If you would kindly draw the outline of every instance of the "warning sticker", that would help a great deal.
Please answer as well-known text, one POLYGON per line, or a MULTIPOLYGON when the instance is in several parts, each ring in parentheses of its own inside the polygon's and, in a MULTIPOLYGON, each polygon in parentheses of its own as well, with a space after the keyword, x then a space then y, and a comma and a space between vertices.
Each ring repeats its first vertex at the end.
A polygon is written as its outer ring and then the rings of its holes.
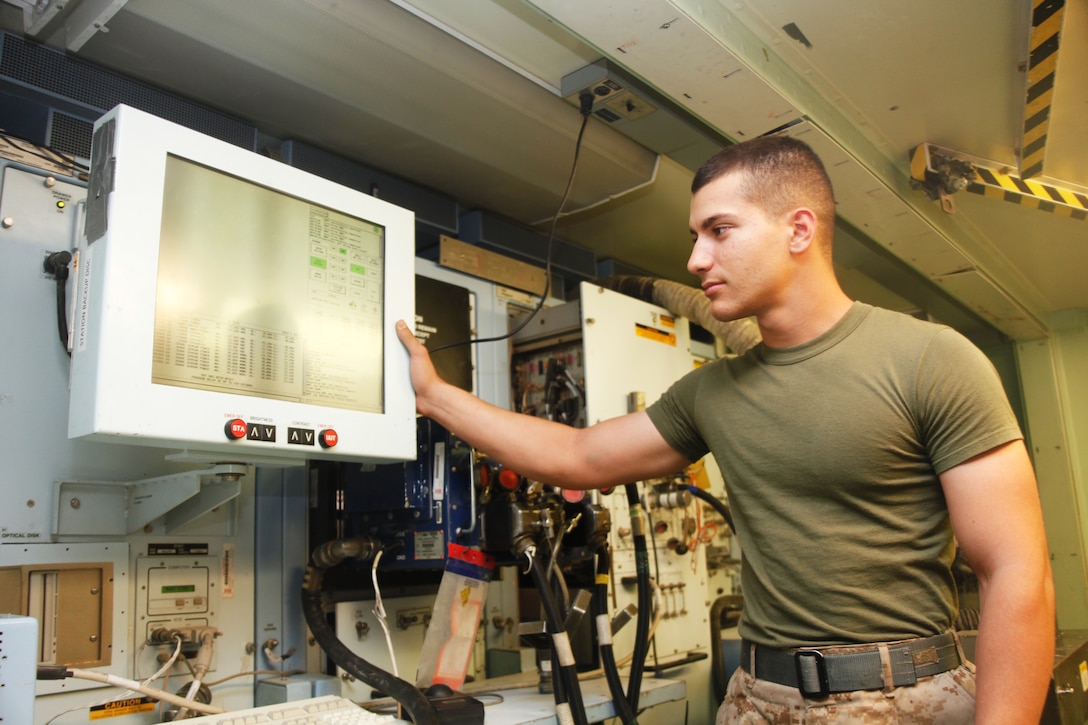
POLYGON ((145 712, 152 712, 155 707, 155 701, 148 697, 122 699, 90 707, 89 720, 96 720, 145 712))
POLYGON ((445 554, 444 540, 440 531, 422 531, 415 533, 414 541, 415 545, 415 560, 440 560, 444 558, 445 554))
POLYGON ((676 347, 676 335, 672 332, 668 332, 644 325, 636 323, 635 328, 635 332, 637 336, 652 340, 676 347))

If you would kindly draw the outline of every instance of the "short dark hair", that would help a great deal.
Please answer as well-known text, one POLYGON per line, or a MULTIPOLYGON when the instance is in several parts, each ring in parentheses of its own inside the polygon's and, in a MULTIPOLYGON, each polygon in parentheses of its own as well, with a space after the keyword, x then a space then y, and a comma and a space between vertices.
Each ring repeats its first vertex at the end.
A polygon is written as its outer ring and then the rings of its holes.
POLYGON ((722 175, 740 171, 745 177, 741 190, 746 199, 762 208, 765 213, 773 215, 784 213, 798 206, 810 206, 825 222, 829 231, 834 225, 835 204, 832 185, 823 163, 813 150, 804 142, 788 136, 768 136, 754 139, 724 148, 709 158, 695 174, 691 190, 693 194, 722 175))

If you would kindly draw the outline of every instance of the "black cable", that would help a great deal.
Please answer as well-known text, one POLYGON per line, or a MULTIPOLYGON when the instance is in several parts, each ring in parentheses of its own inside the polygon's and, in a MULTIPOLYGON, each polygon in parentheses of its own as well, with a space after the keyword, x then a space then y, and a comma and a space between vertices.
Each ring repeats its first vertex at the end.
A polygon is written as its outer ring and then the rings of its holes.
POLYGON ((554 584, 553 591, 561 612, 569 612, 571 608, 571 597, 569 588, 561 568, 553 563, 551 567, 550 577, 554 584))
MULTIPOLYGON (((622 683, 616 663, 613 646, 611 640, 599 642, 599 648, 603 668, 616 713, 623 725, 637 725, 636 713, 632 710, 624 692, 622 683)), ((603 616, 607 621, 607 604, 609 575, 611 568, 611 554, 606 544, 597 551, 596 590, 593 599, 593 612, 596 621, 603 616)), ((610 622, 606 622, 600 626, 609 626, 610 637, 610 622)))
POLYGON ((721 515, 731 532, 736 536, 736 529, 732 518, 730 509, 721 501, 718 498, 694 485, 689 484, 685 486, 689 492, 696 497, 712 506, 719 515, 721 515))
POLYGON ((557 707, 567 704, 576 725, 588 725, 578 677, 562 615, 555 597, 549 585, 546 571, 537 556, 530 556, 530 572, 540 596, 548 633, 551 635, 553 646, 553 678, 561 678, 561 683, 557 680, 553 686, 557 707), (564 653, 557 652, 557 643, 565 642, 564 653))
MULTIPOLYGON (((0 132, 0 137, 6 141, 14 148, 27 154, 53 163, 64 164, 68 165, 72 171, 78 170, 85 171, 89 171, 89 167, 76 161, 75 158, 61 153, 52 149, 47 149, 55 156, 50 156, 42 153, 37 150, 40 146, 34 144, 35 148, 27 148, 16 141, 16 138, 5 132, 0 132)), ((20 143, 24 139, 19 139, 20 143)), ((33 143, 28 140, 27 143, 33 143)))
POLYGON ((551 677, 551 683, 554 702, 557 704, 557 720, 562 723, 565 718, 559 716, 558 707, 564 703, 573 709, 570 703, 570 695, 568 691, 568 679, 557 669, 558 655, 556 650, 554 638, 549 637, 549 648, 547 656, 549 657, 552 668, 551 677))
POLYGON ((702 661, 707 659, 708 655, 703 652, 692 652, 684 656, 661 663, 656 663, 653 669, 655 676, 661 677, 664 672, 669 669, 686 666, 693 663, 702 661))
POLYGON ((727 682, 721 636, 721 629, 736 626, 739 621, 743 607, 743 598, 739 596, 726 595, 717 598, 712 605, 710 611, 711 637, 710 646, 712 654, 711 661, 712 686, 716 703, 721 701, 725 698, 727 682))
POLYGON ((415 725, 439 725, 439 716, 430 701, 412 684, 374 665, 357 655, 341 642, 334 631, 325 619, 321 602, 323 573, 312 563, 306 568, 301 593, 303 614, 316 642, 332 661, 351 675, 373 688, 389 695, 404 707, 415 725))
MULTIPOLYGON (((712 664, 712 681, 716 701, 720 702, 724 697, 727 684, 721 647, 720 632, 723 615, 729 614, 729 626, 735 626, 739 619, 743 604, 743 598, 739 596, 722 596, 715 601, 710 611, 712 639, 710 645, 713 649, 712 664)), ((708 492, 694 485, 689 484, 685 487, 693 496, 709 504, 723 519, 733 534, 736 535, 736 530, 729 507, 719 499, 708 492)))
POLYGON ((587 91, 580 96, 582 120, 576 141, 572 163, 566 186, 556 210, 550 222, 546 245, 545 262, 545 285, 537 304, 529 314, 512 330, 505 334, 488 338, 468 339, 438 346, 428 351, 431 355, 442 350, 461 346, 501 341, 511 338, 523 329, 542 309, 550 290, 553 246, 556 225, 572 189, 577 169, 583 138, 588 122, 593 101, 593 95, 587 91))
MULTIPOLYGON (((561 625, 565 630, 572 605, 570 594, 562 569, 557 563, 554 557, 558 555, 558 546, 561 541, 561 536, 553 549, 548 566, 544 568, 544 574, 550 581, 552 595, 555 599, 557 609, 561 617, 561 625)), ((561 701, 569 703, 571 698, 568 692, 568 678, 555 676, 554 663, 558 661, 554 638, 550 640, 551 648, 551 661, 553 665, 553 685, 555 694, 561 701)), ((575 666, 575 678, 577 678, 576 663, 575 666)))
MULTIPOLYGON (((649 512, 649 507, 645 505, 645 501, 642 500, 647 522, 646 529, 649 533, 649 540, 648 551, 653 553, 653 577, 660 587, 661 578, 658 550, 658 545, 654 521, 649 512)), ((649 639, 649 645, 652 651, 654 670, 656 671, 659 666, 658 655, 656 647, 656 636, 649 639)), ((664 599, 661 604, 664 606, 664 599)))
POLYGON ((69 276, 69 265, 73 258, 71 253, 67 251, 49 253, 45 259, 43 266, 44 271, 54 276, 56 284, 56 311, 58 327, 58 332, 62 346, 66 354, 71 357, 68 347, 67 307, 66 298, 66 283, 69 276))
POLYGON ((648 551, 645 531, 646 519, 638 493, 637 484, 629 483, 624 486, 631 514, 631 526, 634 544, 637 586, 637 607, 636 630, 632 663, 628 681, 627 698, 631 710, 637 713, 643 672, 649 647, 649 633, 652 604, 648 551))
MULTIPOLYGON (((742 597, 732 597, 724 596, 717 599, 711 609, 712 638, 711 647, 715 648, 712 660, 712 680, 716 701, 721 701, 725 694, 726 680, 719 633, 723 614, 728 612, 730 616, 730 626, 734 626, 739 619, 743 601, 742 597)), ((735 537, 736 530, 730 510, 726 504, 710 493, 692 484, 688 484, 684 487, 696 498, 709 504, 722 518, 735 537)))

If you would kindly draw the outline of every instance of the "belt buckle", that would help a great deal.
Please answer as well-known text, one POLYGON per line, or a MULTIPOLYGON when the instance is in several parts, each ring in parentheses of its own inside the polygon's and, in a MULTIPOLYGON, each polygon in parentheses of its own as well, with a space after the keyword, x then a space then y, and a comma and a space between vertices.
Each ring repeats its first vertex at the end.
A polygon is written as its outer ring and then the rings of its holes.
POLYGON ((796 670, 798 688, 803 698, 824 699, 830 695, 830 687, 824 654, 817 650, 799 650, 794 653, 794 662, 796 670), (803 660, 812 660, 815 665, 815 670, 820 690, 812 691, 808 690, 806 686, 807 677, 803 660))

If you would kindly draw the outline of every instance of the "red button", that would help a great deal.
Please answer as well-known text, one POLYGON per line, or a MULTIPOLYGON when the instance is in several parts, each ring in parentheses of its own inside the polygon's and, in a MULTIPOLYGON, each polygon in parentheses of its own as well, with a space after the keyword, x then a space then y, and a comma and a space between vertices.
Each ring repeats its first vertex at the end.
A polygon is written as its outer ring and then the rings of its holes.
POLYGON ((338 442, 338 435, 336 431, 332 429, 322 430, 319 436, 319 443, 324 448, 330 448, 336 446, 338 442))
POLYGON ((504 468, 499 475, 499 482, 502 487, 508 490, 514 490, 518 488, 520 483, 520 476, 515 472, 513 470, 504 468))
POLYGON ((577 503, 583 500, 585 497, 586 492, 583 490, 561 489, 562 498, 566 501, 572 503, 577 503))
POLYGON ((247 425, 243 419, 235 418, 227 422, 225 426, 225 433, 228 439, 235 440, 244 439, 247 435, 247 425))

